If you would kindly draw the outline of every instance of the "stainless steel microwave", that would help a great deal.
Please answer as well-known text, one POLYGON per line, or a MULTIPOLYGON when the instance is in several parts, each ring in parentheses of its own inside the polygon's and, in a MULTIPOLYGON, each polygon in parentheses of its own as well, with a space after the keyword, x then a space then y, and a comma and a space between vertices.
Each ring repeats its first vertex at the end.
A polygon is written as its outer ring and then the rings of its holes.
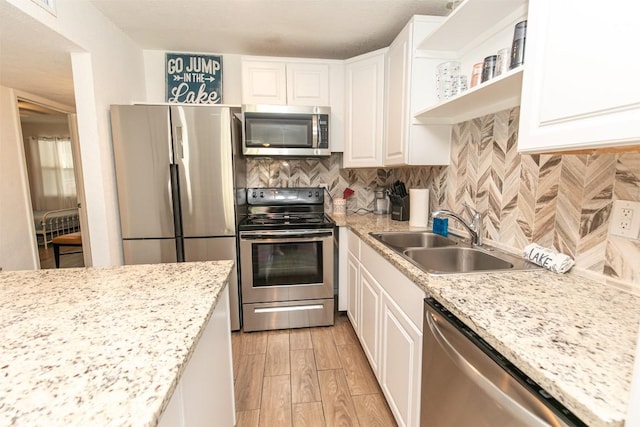
POLYGON ((243 154, 261 156, 327 156, 331 155, 329 143, 329 125, 330 107, 285 106, 281 105, 242 105, 243 131, 243 154))

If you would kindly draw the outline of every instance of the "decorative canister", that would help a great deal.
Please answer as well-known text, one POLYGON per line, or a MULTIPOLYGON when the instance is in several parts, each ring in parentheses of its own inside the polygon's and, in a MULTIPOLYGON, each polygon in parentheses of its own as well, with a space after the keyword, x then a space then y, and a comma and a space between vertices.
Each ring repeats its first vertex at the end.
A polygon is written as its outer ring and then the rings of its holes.
POLYGON ((527 20, 519 22, 515 25, 514 34, 511 52, 510 69, 513 69, 523 64, 524 62, 525 46, 526 36, 527 20))
POLYGON ((346 214, 346 199, 342 198, 336 198, 334 199, 333 200, 333 213, 339 215, 346 214))
POLYGON ((454 83, 460 74, 460 62, 456 61, 448 61, 438 65, 437 68, 436 80, 437 94, 439 100, 444 100, 451 97, 454 91, 454 83))
POLYGON ((495 76, 499 75, 504 74, 509 71, 510 59, 510 48, 504 48, 497 51, 497 60, 495 70, 495 76))
POLYGON ((470 87, 473 87, 480 83, 482 72, 483 67, 483 63, 481 62, 473 65, 472 73, 471 78, 470 87))
POLYGON ((481 82, 487 81, 494 77, 495 73, 495 68, 497 60, 497 55, 492 55, 485 58, 484 61, 482 71, 482 77, 481 82))

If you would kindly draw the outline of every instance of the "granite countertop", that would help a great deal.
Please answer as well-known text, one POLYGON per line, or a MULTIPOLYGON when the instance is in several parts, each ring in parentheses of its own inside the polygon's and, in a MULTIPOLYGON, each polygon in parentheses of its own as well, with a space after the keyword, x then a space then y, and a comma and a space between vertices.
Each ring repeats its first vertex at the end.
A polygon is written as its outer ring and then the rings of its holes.
POLYGON ((174 389, 197 341, 216 304, 234 263, 230 261, 125 266, 106 268, 67 269, 9 272, 0 272, 0 379, 0 425, 11 426, 152 426, 156 424, 174 389))
POLYGON ((411 229, 407 222, 392 221, 389 216, 355 215, 334 215, 337 225, 348 227, 425 291, 440 302, 586 423, 593 426, 622 426, 626 417, 637 337, 640 320, 640 297, 588 279, 576 274, 557 274, 542 269, 534 271, 442 275, 432 275, 422 271, 367 234, 376 231, 405 231, 411 229))

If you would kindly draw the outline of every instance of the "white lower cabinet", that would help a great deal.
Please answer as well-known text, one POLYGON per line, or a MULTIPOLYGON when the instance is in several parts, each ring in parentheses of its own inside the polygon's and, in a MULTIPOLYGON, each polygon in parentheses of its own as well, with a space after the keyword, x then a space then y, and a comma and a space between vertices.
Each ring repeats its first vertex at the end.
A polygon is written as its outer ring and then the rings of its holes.
POLYGON ((370 274, 365 267, 361 265, 360 270, 360 279, 359 283, 360 299, 359 309, 360 313, 360 331, 358 335, 364 351, 368 358, 376 377, 380 378, 380 352, 380 318, 381 296, 382 292, 380 286, 370 274))
POLYGON ((380 369, 380 383, 389 405, 399 425, 404 426, 418 426, 420 422, 421 361, 422 349, 422 333, 407 317, 402 310, 384 291, 382 297, 381 329, 382 341, 381 345, 382 351, 381 357, 382 363, 380 369))
POLYGON ((172 427, 229 426, 235 425, 235 408, 230 328, 229 291, 227 286, 223 291, 217 304, 184 370, 171 398, 158 423, 158 427, 172 427))
POLYGON ((344 227, 340 227, 340 249, 339 260, 344 260, 344 264, 339 266, 340 270, 344 270, 343 276, 346 281, 346 292, 339 291, 339 294, 346 294, 346 304, 338 304, 346 308, 347 314, 353 326, 354 330, 358 331, 360 322, 359 321, 360 311, 359 313, 360 283, 360 239, 351 231, 344 227))
POLYGON ((360 294, 359 296, 360 280, 360 265, 358 260, 355 255, 349 252, 347 259, 347 314, 355 330, 358 330, 359 320, 359 302, 360 294))
POLYGON ((350 320, 390 407, 398 426, 420 427, 420 402, 423 300, 426 294, 390 263, 353 233, 348 231, 348 244, 340 247, 348 248, 346 284, 347 288, 348 304, 347 314, 350 320))

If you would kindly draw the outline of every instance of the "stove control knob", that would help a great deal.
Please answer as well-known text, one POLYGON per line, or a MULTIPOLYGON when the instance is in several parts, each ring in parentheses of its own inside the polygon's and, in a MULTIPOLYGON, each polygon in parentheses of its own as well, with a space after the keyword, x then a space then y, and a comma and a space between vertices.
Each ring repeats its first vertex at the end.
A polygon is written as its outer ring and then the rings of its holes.
POLYGON ((264 198, 264 192, 261 191, 260 194, 260 198, 264 198))
POLYGON ((256 198, 256 192, 254 192, 256 191, 252 192, 252 198, 256 198))
POLYGON ((309 191, 309 193, 308 197, 312 197, 312 191, 309 191))
POLYGON ((318 198, 319 198, 319 191, 316 191, 315 193, 315 197, 318 198))

